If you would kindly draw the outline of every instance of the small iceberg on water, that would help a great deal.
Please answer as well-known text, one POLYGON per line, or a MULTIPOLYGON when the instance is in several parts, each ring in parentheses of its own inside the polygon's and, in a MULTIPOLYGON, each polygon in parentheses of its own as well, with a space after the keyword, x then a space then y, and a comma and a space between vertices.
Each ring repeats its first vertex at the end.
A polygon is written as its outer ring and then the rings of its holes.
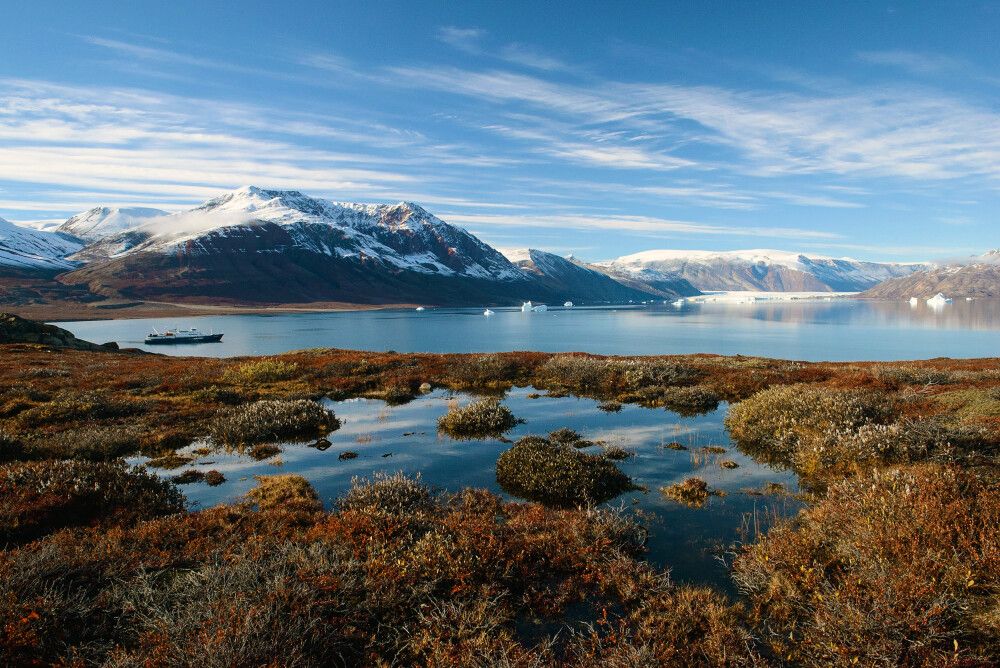
POLYGON ((533 305, 531 301, 527 301, 523 303, 521 308, 521 312, 531 312, 533 308, 533 305))
POLYGON ((548 308, 545 304, 539 304, 541 305, 534 306, 532 309, 533 312, 545 312, 549 309, 548 308))
POLYGON ((909 300, 909 305, 914 306, 918 305, 919 301, 920 300, 916 297, 911 297, 909 300))
POLYGON ((563 306, 566 308, 572 308, 574 305, 572 301, 566 301, 563 306))
POLYGON ((427 310, 424 308, 426 307, 420 306, 416 308, 415 311, 420 312, 427 310))
POLYGON ((926 301, 927 304, 932 307, 937 306, 941 306, 952 303, 953 299, 946 297, 943 293, 939 293, 926 301))
POLYGON ((685 300, 683 299, 679 299, 673 302, 672 301, 672 305, 679 308, 683 306, 685 302, 685 300))
POLYGON ((488 317, 496 314, 494 311, 488 308, 483 312, 484 316, 488 317))

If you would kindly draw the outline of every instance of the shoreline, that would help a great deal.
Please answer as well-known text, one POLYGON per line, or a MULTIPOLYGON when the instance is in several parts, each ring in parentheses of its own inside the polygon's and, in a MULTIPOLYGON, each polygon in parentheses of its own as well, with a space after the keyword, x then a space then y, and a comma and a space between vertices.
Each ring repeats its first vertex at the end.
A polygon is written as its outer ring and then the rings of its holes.
POLYGON ((53 323, 69 322, 163 318, 190 315, 202 316, 217 315, 253 315, 309 313, 364 311, 415 308, 417 304, 355 304, 343 302, 323 302, 312 304, 284 304, 269 306, 253 306, 214 304, 195 304, 171 302, 154 302, 144 301, 91 305, 72 303, 59 303, 0 306, 0 311, 8 312, 28 319, 53 323))

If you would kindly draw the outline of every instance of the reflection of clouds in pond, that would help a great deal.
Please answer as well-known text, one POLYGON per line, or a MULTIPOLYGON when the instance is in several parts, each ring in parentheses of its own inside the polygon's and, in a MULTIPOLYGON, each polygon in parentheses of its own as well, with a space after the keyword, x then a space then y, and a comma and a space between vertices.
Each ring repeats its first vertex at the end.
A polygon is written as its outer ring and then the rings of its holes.
MULTIPOLYGON (((567 426, 588 439, 622 445, 636 454, 616 465, 649 492, 631 491, 608 502, 613 507, 637 508, 650 513, 650 561, 670 567, 676 580, 728 586, 728 578, 709 552, 718 546, 735 541, 745 513, 754 513, 766 500, 744 494, 741 490, 761 487, 768 482, 782 482, 792 490, 796 488, 795 475, 762 466, 730 445, 722 423, 727 407, 702 416, 684 418, 668 411, 626 404, 618 414, 599 411, 597 400, 574 397, 527 399, 533 388, 517 388, 509 392, 503 402, 519 417, 528 421, 505 434, 512 441, 529 434, 542 435, 567 426), (727 497, 713 497, 702 509, 690 510, 662 498, 658 488, 694 476, 703 477, 712 488, 726 491, 727 497), (694 466, 691 452, 705 445, 723 445, 727 453, 707 456, 703 466, 694 466), (692 449, 678 452, 661 446, 674 440, 692 449), (728 471, 717 464, 723 459, 734 459, 740 467, 728 471)), ((180 487, 191 503, 201 507, 236 501, 256 484, 253 475, 298 474, 310 481, 328 507, 349 488, 352 476, 369 478, 378 472, 420 474, 425 484, 455 492, 466 487, 487 488, 510 499, 496 484, 496 458, 512 444, 495 439, 457 441, 437 432, 436 422, 454 398, 466 405, 480 397, 437 390, 404 404, 390 406, 377 398, 325 402, 344 423, 328 436, 333 445, 323 452, 304 444, 282 444, 284 465, 280 468, 236 454, 214 451, 175 471, 154 470, 163 477, 171 477, 188 468, 219 470, 228 480, 217 488, 200 482, 180 487), (337 456, 346 449, 358 453, 358 458, 341 462, 337 456), (371 436, 371 441, 358 442, 358 435, 371 436)), ((183 451, 189 452, 207 444, 197 443, 183 451)), ((787 513, 798 507, 787 501, 787 513)))

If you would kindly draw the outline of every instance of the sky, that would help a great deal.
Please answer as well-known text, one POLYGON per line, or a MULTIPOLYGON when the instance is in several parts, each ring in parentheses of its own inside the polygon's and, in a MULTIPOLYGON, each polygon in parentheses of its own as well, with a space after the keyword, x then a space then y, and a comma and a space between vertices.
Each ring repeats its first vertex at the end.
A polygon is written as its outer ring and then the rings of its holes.
POLYGON ((62 219, 93 206, 149 206, 181 211, 243 184, 293 190, 340 201, 415 202, 501 248, 531 247, 598 260, 655 248, 723 250, 765 248, 874 260, 915 261, 964 256, 1000 246, 1000 2, 746 1, 578 2, 189 2, 3 0, 0 46, 0 217, 19 222, 62 219))

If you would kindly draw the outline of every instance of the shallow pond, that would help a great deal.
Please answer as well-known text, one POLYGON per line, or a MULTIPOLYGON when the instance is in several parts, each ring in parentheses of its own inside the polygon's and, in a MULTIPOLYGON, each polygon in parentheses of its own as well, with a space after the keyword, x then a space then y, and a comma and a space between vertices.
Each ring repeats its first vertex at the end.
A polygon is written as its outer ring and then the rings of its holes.
MULTIPOLYGON (((795 514, 802 504, 790 496, 763 496, 746 493, 770 482, 783 483, 790 492, 798 491, 794 474, 757 463, 732 447, 723 427, 726 406, 703 416, 683 417, 665 410, 626 405, 617 413, 600 411, 598 401, 574 397, 549 397, 531 388, 517 388, 507 393, 504 403, 524 422, 505 435, 510 441, 529 434, 543 435, 562 427, 574 428, 586 439, 623 447, 635 454, 617 465, 646 491, 630 491, 605 504, 640 511, 650 531, 648 560, 671 569, 675 581, 714 585, 732 591, 726 571, 717 557, 754 527, 777 515, 795 514), (701 477, 725 496, 711 496, 702 508, 688 508, 660 495, 659 488, 693 476, 701 477), (699 448, 721 445, 726 453, 706 453, 699 448), (740 465, 733 469, 723 468, 719 462, 729 459, 740 465), (688 450, 671 450, 665 445, 679 441, 688 450)), ((342 422, 342 427, 328 436, 333 445, 323 452, 304 444, 283 444, 280 465, 220 451, 196 459, 190 467, 221 471, 228 480, 217 488, 196 482, 182 487, 194 508, 235 501, 255 484, 253 476, 295 472, 309 479, 327 505, 349 488, 353 476, 367 477, 378 471, 420 474, 426 484, 454 491, 466 487, 484 487, 512 499, 495 481, 495 460, 512 444, 496 439, 459 441, 437 433, 436 421, 456 403, 464 405, 475 397, 436 390, 404 405, 391 406, 380 400, 358 399, 327 403, 342 422), (355 459, 339 459, 347 450, 358 454, 355 459)), ((174 476, 189 467, 173 470, 153 469, 162 476, 174 476)), ((600 453, 599 444, 585 451, 600 453)))

